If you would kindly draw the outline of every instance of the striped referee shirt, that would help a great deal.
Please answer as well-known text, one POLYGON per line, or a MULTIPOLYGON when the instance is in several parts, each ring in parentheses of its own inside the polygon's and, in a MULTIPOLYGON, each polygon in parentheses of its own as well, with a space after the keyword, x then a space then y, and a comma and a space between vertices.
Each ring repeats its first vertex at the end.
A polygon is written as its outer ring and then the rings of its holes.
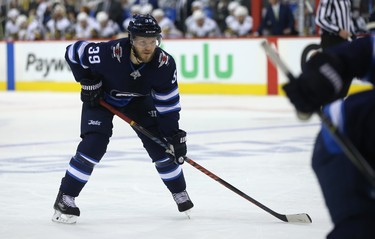
POLYGON ((319 4, 316 16, 315 23, 322 29, 330 33, 338 34, 340 30, 345 30, 355 35, 355 31, 354 26, 352 19, 351 4, 351 0, 321 0, 319 4))

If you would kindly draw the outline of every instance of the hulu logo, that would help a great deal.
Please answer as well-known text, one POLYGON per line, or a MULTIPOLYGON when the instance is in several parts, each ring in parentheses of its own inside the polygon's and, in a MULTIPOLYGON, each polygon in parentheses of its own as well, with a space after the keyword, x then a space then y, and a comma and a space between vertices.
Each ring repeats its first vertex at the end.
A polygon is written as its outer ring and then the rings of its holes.
POLYGON ((203 79, 210 79, 212 76, 210 70, 213 69, 214 77, 215 75, 218 79, 225 80, 229 80, 233 73, 233 55, 230 54, 226 56, 226 60, 221 58, 218 54, 210 55, 210 50, 208 44, 203 44, 202 54, 195 54, 191 57, 187 57, 184 53, 179 56, 173 56, 176 61, 180 59, 180 72, 182 76, 187 79, 193 79, 198 77, 198 75, 203 73, 203 79), (225 64, 221 64, 223 59, 226 63, 226 67, 221 68, 220 66, 225 64), (192 63, 190 68, 188 70, 187 63, 192 63))

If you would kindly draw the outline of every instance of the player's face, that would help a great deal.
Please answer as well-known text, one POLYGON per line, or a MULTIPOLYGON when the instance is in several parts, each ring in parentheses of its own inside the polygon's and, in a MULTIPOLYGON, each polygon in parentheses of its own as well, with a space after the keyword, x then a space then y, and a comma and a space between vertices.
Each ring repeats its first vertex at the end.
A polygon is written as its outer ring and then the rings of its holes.
POLYGON ((155 37, 136 37, 133 42, 134 47, 140 61, 147 62, 151 61, 152 58, 155 50, 158 44, 158 39, 155 37))

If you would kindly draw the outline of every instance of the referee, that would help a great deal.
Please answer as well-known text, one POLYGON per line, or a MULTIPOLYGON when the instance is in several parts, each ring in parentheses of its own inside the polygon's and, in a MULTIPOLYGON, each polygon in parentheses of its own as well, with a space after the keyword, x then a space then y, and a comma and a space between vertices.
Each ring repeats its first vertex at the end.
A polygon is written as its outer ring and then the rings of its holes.
POLYGON ((354 26, 352 19, 351 6, 351 0, 321 0, 319 4, 316 17, 315 22, 321 29, 321 45, 322 49, 344 42, 351 40, 355 33, 354 26))

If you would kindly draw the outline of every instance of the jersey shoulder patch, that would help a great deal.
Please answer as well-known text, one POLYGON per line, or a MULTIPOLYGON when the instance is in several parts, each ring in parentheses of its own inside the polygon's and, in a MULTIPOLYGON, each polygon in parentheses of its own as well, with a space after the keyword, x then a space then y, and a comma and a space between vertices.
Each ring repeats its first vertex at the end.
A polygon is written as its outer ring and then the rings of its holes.
POLYGON ((123 55, 123 50, 121 45, 120 47, 120 42, 119 42, 116 44, 111 46, 112 54, 112 58, 116 58, 119 63, 121 63, 121 59, 123 55))
POLYGON ((158 64, 159 62, 158 68, 162 67, 164 65, 168 66, 170 64, 170 60, 171 56, 170 56, 165 52, 162 50, 159 53, 158 60, 158 64))

